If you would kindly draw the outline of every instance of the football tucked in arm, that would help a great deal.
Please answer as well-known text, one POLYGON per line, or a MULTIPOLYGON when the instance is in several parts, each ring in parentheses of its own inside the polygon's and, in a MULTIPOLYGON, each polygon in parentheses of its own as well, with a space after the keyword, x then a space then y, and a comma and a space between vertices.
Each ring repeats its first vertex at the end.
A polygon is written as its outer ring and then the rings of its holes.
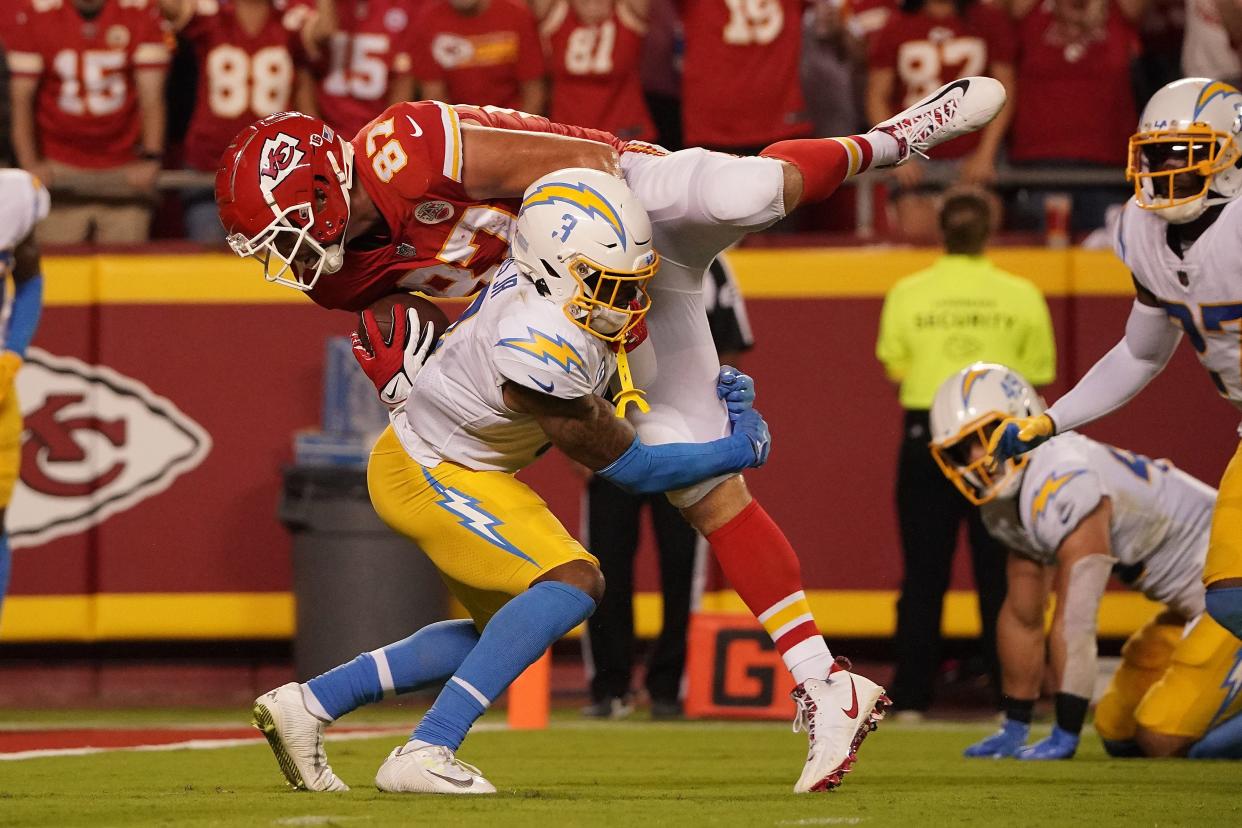
MULTIPOLYGON (((383 297, 369 306, 368 310, 374 314, 377 327, 386 344, 392 345, 392 331, 395 313, 403 313, 409 308, 414 308, 418 315, 420 329, 430 321, 433 326, 434 337, 438 338, 448 326, 449 322, 445 313, 438 304, 421 295, 402 292, 383 297)), ((359 340, 370 353, 374 354, 374 349, 360 313, 358 317, 356 332, 359 340)), ((416 337, 420 334, 415 332, 416 337)))

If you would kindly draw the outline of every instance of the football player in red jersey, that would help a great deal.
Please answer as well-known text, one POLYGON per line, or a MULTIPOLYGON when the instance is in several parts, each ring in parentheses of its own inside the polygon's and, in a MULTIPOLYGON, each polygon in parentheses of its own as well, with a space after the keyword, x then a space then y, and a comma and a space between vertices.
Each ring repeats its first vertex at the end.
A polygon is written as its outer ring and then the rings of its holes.
MULTIPOLYGON (((191 170, 214 171, 225 148, 238 131, 258 118, 290 109, 294 98, 295 60, 314 50, 314 44, 323 37, 318 28, 320 17, 310 7, 285 0, 159 0, 159 7, 174 29, 189 43, 194 52, 198 77, 195 106, 185 141, 185 163, 191 170)), ((206 244, 224 240, 210 194, 185 197, 187 236, 206 244)))
MULTIPOLYGON (((322 42, 323 54, 304 69, 313 90, 314 110, 333 128, 345 134, 353 134, 391 104, 413 97, 415 87, 411 67, 411 54, 414 29, 411 24, 417 8, 410 0, 317 0, 316 5, 330 11, 316 30, 316 39, 322 42)), ((311 0, 294 0, 308 6, 311 0)))
POLYGON ((544 58, 534 17, 524 0, 426 0, 416 23, 418 36, 413 55, 414 70, 424 98, 450 101, 466 101, 539 113, 545 111, 546 95, 544 58))
MULTIPOLYGON (((953 79, 983 73, 996 77, 1009 89, 1014 89, 1015 42, 1012 25, 1004 11, 981 0, 903 0, 900 12, 890 14, 883 28, 869 38, 869 69, 866 94, 866 114, 869 119, 881 117, 895 107, 904 107, 953 79)), ((995 177, 995 160, 1014 110, 1012 102, 986 130, 935 152, 934 160, 957 160, 960 164, 960 178, 965 184, 988 185, 995 177)), ((928 194, 919 192, 924 166, 915 162, 896 171, 895 176, 901 191, 895 199, 898 225, 906 236, 917 241, 935 241, 935 213, 928 194)))
POLYGON ((77 243, 93 237, 102 243, 135 243, 147 239, 152 195, 163 152, 165 112, 163 90, 172 40, 153 0, 22 0, 16 5, 15 33, 8 57, 11 74, 13 144, 18 163, 52 187, 58 177, 86 181, 97 178, 96 190, 106 188, 113 200, 108 204, 58 199, 39 229, 39 240, 49 243, 77 243), (124 184, 118 184, 116 173, 100 176, 105 171, 122 171, 124 184))
MULTIPOLYGON (((516 112, 422 102, 395 105, 347 143, 321 122, 296 113, 273 116, 243 131, 226 154, 217 177, 217 200, 234 252, 263 260, 268 278, 302 289, 324 306, 360 310, 391 291, 417 289, 435 295, 464 295, 476 291, 505 259, 520 195, 537 178, 570 166, 620 172, 649 213, 662 268, 649 289, 653 309, 646 317, 650 338, 635 350, 634 379, 648 396, 634 403, 633 381, 621 370, 621 415, 628 413, 643 441, 655 444, 717 439, 729 426, 715 389, 720 368, 707 323, 702 293, 703 272, 717 255, 747 234, 768 227, 798 205, 825 199, 847 178, 871 167, 895 164, 990 121, 1004 104, 1004 87, 988 77, 958 80, 863 136, 779 141, 757 157, 737 157, 695 148, 671 154, 651 145, 516 112)), ((733 474, 669 493, 670 500, 707 539, 727 578, 773 639, 797 685, 798 724, 807 728, 811 747, 796 792, 833 789, 853 762, 858 744, 888 703, 883 688, 834 661, 809 609, 795 552, 779 528, 733 474)), ((608 214, 613 208, 596 192, 549 185, 538 197, 608 214)), ((410 380, 419 366, 397 358, 391 363, 410 380)), ((415 315, 399 322, 409 332, 419 327, 415 315)), ((391 387, 393 377, 372 376, 379 387, 391 387)))
POLYGON ((685 37, 682 86, 684 139, 688 146, 701 146, 752 155, 774 141, 808 135, 812 129, 805 111, 799 76, 803 0, 683 0, 682 15, 685 37))
POLYGON ((655 140, 655 131, 643 97, 639 73, 639 65, 650 0, 540 0, 533 4, 550 60, 551 88, 550 118, 554 121, 604 129, 623 139, 650 141, 655 140))

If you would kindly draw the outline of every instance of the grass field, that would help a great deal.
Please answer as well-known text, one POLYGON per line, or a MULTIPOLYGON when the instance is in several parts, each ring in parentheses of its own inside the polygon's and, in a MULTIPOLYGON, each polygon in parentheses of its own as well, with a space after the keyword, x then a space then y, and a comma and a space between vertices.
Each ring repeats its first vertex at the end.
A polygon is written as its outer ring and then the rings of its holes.
MULTIPOLYGON (((493 797, 420 797, 380 794, 372 785, 375 769, 401 736, 329 742, 327 751, 335 769, 354 789, 343 794, 306 794, 287 790, 265 743, 201 751, 121 752, 0 762, 0 826, 187 824, 192 825, 386 825, 407 824, 533 826, 748 825, 763 826, 866 825, 1089 826, 1242 826, 1242 765, 1222 762, 1108 760, 1090 733, 1075 761, 1037 764, 964 760, 960 749, 992 728, 988 725, 886 723, 864 744, 859 764, 839 792, 799 797, 790 792, 800 768, 806 738, 779 724, 655 724, 636 722, 592 724, 560 719, 546 732, 509 732, 496 723, 470 737, 461 757, 481 767, 502 793, 493 797)), ((200 723, 235 725, 239 720, 203 714, 148 713, 38 715, 39 726, 134 726, 200 723)), ((393 725, 392 710, 350 724, 393 725)), ((33 727, 30 715, 4 717, 33 727)))

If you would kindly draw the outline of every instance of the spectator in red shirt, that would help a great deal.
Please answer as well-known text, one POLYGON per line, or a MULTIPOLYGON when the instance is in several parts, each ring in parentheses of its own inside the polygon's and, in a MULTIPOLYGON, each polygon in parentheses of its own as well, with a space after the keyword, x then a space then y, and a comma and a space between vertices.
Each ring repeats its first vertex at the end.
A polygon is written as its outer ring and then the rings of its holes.
POLYGON ((76 243, 93 239, 100 243, 139 243, 147 239, 158 171, 164 148, 165 105, 163 95, 172 39, 152 0, 20 0, 9 56, 14 149, 19 164, 56 190, 50 214, 38 227, 39 240, 48 243, 76 243))
MULTIPOLYGON (((195 104, 185 141, 185 164, 190 169, 215 173, 221 155, 236 134, 258 118, 294 108, 295 56, 300 58, 319 36, 315 27, 318 17, 310 7, 281 0, 159 0, 161 11, 193 50, 198 76, 195 104)), ((186 236, 204 244, 223 241, 224 233, 218 217, 211 187, 200 192, 184 192, 186 236)))
POLYGON ((683 126, 685 144, 749 155, 776 141, 811 135, 800 84, 802 0, 749 0, 738 2, 720 0, 684 0, 685 52, 683 66, 683 126))
POLYGON ((427 0, 416 26, 418 32, 414 54, 414 72, 421 86, 421 98, 454 103, 490 105, 536 114, 544 114, 546 99, 544 59, 534 15, 521 0, 427 0))
MULTIPOLYGON (((310 63, 301 70, 309 81, 297 91, 313 90, 313 96, 298 94, 298 110, 310 114, 316 114, 337 130, 351 137, 392 103, 414 99, 415 90, 411 64, 416 7, 412 0, 314 0, 320 14, 310 46, 310 63)), ((291 0, 302 5, 312 5, 311 0, 291 0)))
POLYGON ((550 62, 551 86, 550 119, 556 122, 603 129, 627 140, 655 141, 655 131, 643 97, 639 68, 650 0, 532 0, 532 6, 540 22, 540 30, 550 62))
MULTIPOLYGON (((985 185, 994 181, 997 158, 1015 103, 1015 47, 1011 21, 1000 9, 975 0, 904 0, 900 13, 890 14, 883 28, 870 37, 866 112, 868 123, 877 123, 893 112, 908 106, 956 78, 975 75, 990 75, 1005 84, 1010 101, 997 118, 983 130, 938 148, 931 157, 944 162, 940 175, 950 175, 968 184, 985 185)), ((894 170, 893 176, 900 190, 893 196, 898 228, 911 240, 929 243, 938 238, 932 194, 943 187, 922 186, 929 163, 912 161, 894 170)))
MULTIPOLYGON (((1137 119, 1129 69, 1138 51, 1137 24, 1144 0, 1016 0, 1011 10, 1018 21, 1019 55, 1017 65, 1018 88, 1031 91, 1017 99, 1008 146, 1009 160, 1015 164, 1059 165, 1067 169, 1118 168, 1124 163, 1123 152, 1137 119), (1073 113, 1073 129, 1048 128, 1064 120, 1065 113, 1073 113)), ((1120 180, 1117 186, 1074 188, 1070 230, 1083 233, 1103 225, 1106 207, 1126 201, 1129 190, 1120 180)), ((1011 209, 1018 211, 1012 218, 1025 228, 1042 226, 1044 190, 1020 191, 1011 209)))

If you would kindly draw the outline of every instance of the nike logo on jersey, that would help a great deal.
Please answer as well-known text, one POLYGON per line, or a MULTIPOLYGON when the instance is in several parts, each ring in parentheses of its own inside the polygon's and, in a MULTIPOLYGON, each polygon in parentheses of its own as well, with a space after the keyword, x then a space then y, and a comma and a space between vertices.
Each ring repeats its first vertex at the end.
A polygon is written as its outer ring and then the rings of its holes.
POLYGON ((850 709, 842 708, 843 713, 849 718, 853 719, 857 717, 859 712, 859 707, 856 689, 852 674, 848 673, 851 685, 852 699, 850 709))
POLYGON ((527 376, 541 389, 546 393, 551 394, 554 389, 554 382, 545 383, 529 375, 527 376))
POLYGON ((412 135, 416 138, 422 136, 422 130, 418 123, 410 116, 406 115, 407 120, 409 121, 412 128, 412 135))

